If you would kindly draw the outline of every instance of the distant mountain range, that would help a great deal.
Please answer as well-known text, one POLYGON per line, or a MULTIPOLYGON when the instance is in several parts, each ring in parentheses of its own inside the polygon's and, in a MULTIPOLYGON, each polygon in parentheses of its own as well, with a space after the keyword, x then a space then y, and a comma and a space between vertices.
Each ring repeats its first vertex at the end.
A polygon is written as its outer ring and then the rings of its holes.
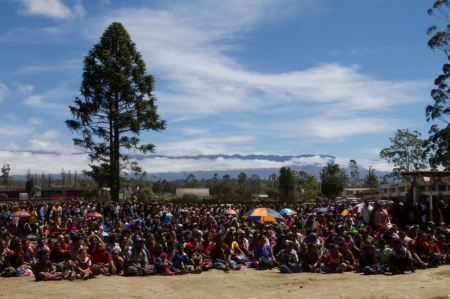
MULTIPOLYGON (((136 155, 134 154, 129 157, 138 161, 141 166, 148 172, 152 180, 166 179, 170 181, 178 179, 184 179, 189 175, 193 173, 198 180, 203 178, 208 179, 213 177, 216 172, 221 177, 227 174, 235 179, 242 171, 249 177, 256 174, 263 178, 267 178, 272 174, 279 174, 279 170, 282 166, 289 167, 293 170, 304 171, 319 178, 320 171, 327 163, 335 161, 336 157, 328 155, 313 155, 309 154, 293 156, 263 155, 208 155, 186 156, 144 155, 136 155)), ((29 151, 21 151, 39 155, 68 155, 66 154, 29 151)), ((367 169, 360 167, 361 178, 367 173, 367 169)), ((15 179, 23 180, 26 176, 18 175, 14 175, 15 179)), ((377 175, 384 175, 386 172, 375 171, 377 175)), ((60 172, 53 175, 56 178, 60 176, 60 172)), ((71 155, 80 155, 80 153, 75 153, 71 155)), ((341 165, 345 167, 348 165, 341 165)))

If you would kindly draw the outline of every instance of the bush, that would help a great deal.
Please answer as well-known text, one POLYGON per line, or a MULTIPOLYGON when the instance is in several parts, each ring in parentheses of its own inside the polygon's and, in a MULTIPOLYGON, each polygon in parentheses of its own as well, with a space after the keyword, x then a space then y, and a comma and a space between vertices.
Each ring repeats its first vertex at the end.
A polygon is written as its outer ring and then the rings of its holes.
POLYGON ((184 203, 200 203, 200 199, 197 195, 193 194, 185 194, 181 197, 181 201, 184 203))
POLYGON ((8 199, 9 198, 7 194, 3 193, 0 193, 0 199, 8 199))

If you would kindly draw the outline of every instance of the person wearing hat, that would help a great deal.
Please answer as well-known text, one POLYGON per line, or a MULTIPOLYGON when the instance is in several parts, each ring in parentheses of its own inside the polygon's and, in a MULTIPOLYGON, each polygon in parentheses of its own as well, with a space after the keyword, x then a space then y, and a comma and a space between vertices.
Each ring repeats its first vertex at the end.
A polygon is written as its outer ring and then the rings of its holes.
POLYGON ((301 264, 299 263, 298 256, 295 250, 294 249, 294 242, 289 240, 286 240, 286 245, 285 249, 283 249, 276 255, 276 259, 279 264, 280 264, 279 269, 281 273, 285 273, 288 274, 301 272, 301 264))

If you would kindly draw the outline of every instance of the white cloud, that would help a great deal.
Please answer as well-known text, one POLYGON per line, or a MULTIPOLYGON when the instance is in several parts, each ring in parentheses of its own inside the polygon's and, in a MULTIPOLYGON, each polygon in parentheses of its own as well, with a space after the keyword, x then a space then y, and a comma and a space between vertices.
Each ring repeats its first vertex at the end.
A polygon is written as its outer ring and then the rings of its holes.
POLYGON ((20 96, 25 96, 29 94, 31 94, 35 87, 29 84, 22 84, 15 82, 13 84, 16 88, 16 94, 20 96))
POLYGON ((5 84, 1 83, 0 84, 0 102, 2 102, 10 93, 9 89, 5 84))
POLYGON ((29 117, 28 124, 33 125, 41 125, 43 122, 43 118, 33 117, 31 117, 30 119, 29 117))
MULTIPOLYGON (((201 9, 194 5, 171 6, 158 10, 144 8, 134 9, 123 9, 106 16, 86 29, 86 35, 96 40, 104 28, 113 21, 122 22, 143 55, 149 70, 158 70, 165 88, 156 92, 157 97, 164 100, 158 103, 161 115, 169 115, 174 123, 213 116, 228 118, 231 114, 235 117, 232 126, 238 126, 242 116, 248 117, 254 125, 252 134, 259 134, 255 128, 268 127, 263 115, 271 115, 277 118, 274 123, 295 132, 297 136, 313 136, 325 140, 343 141, 346 137, 358 134, 384 132, 391 129, 390 125, 400 122, 401 115, 393 114, 393 107, 421 101, 426 96, 428 83, 408 81, 395 82, 377 79, 363 73, 360 66, 335 63, 322 64, 308 69, 273 73, 264 73, 245 69, 235 61, 229 53, 243 35, 265 22, 275 21, 291 14, 292 8, 277 1, 243 3, 230 1, 220 5, 204 3, 201 9)), ((212 145, 207 149, 190 144, 176 148, 195 148, 208 153, 212 148, 223 149, 212 145)), ((183 131, 187 135, 196 135, 196 129, 188 128, 183 131)))
POLYGON ((82 17, 87 13, 79 0, 75 1, 75 5, 73 7, 69 7, 61 2, 61 0, 17 0, 23 5, 19 12, 24 15, 39 16, 46 17, 55 20, 68 20, 82 17))
POLYGON ((24 103, 27 105, 36 109, 43 110, 48 113, 54 113, 58 115, 69 114, 68 105, 62 104, 61 98, 73 99, 75 94, 65 88, 67 83, 63 83, 61 86, 38 95, 31 95, 25 98, 24 103))
MULTIPOLYGON (((244 160, 236 158, 226 158, 220 157, 216 159, 204 158, 197 159, 183 158, 172 159, 164 157, 160 158, 145 158, 138 161, 144 170, 149 170, 153 173, 187 172, 202 171, 225 171, 255 169, 255 170, 272 169, 278 169, 282 167, 300 167, 312 165, 316 167, 323 167, 328 163, 333 161, 343 167, 347 166, 350 158, 338 157, 334 159, 330 157, 322 157, 317 155, 309 157, 293 158, 287 161, 282 162, 262 159, 244 160)), ((11 166, 11 174, 24 174, 28 168, 34 172, 59 173, 62 169, 74 171, 80 171, 88 168, 88 160, 86 154, 77 153, 73 148, 67 147, 57 143, 44 143, 38 144, 37 140, 32 142, 33 147, 32 150, 42 151, 46 148, 48 153, 50 150, 54 154, 46 153, 12 152, 5 150, 0 150, 0 161, 7 161, 11 166)), ((360 168, 367 169, 371 166, 378 171, 392 171, 392 166, 383 161, 361 159, 357 161, 360 168)), ((19 148, 12 148, 9 150, 15 150, 19 148)))
POLYGON ((4 151, 5 150, 11 150, 15 151, 16 150, 20 150, 20 146, 16 145, 18 144, 13 143, 9 143, 3 146, 4 151))
POLYGON ((12 121, 16 121, 18 118, 16 114, 15 116, 15 114, 11 112, 12 113, 5 114, 1 114, 1 117, 5 119, 11 120, 12 121))
POLYGON ((2 138, 11 137, 16 137, 26 135, 33 133, 33 129, 26 126, 17 125, 13 125, 6 123, 0 123, 0 135, 2 138))
POLYGON ((202 128, 188 127, 186 127, 182 129, 183 134, 188 135, 204 135, 208 133, 208 129, 202 128))
POLYGON ((203 155, 203 152, 200 151, 196 149, 188 149, 182 148, 184 149, 171 149, 160 151, 158 151, 158 154, 162 155, 175 157, 180 156, 192 156, 203 155))
POLYGON ((54 173, 52 174, 60 173, 63 168, 67 171, 70 170, 72 173, 76 171, 80 172, 82 170, 88 168, 88 160, 86 154, 71 154, 67 153, 58 155, 54 154, 37 154, 29 152, 19 152, 11 150, 12 151, 0 151, 0 161, 7 161, 11 169, 10 175, 22 175, 26 174, 27 170, 30 169, 32 173, 37 172, 54 173))
POLYGON ((63 144, 59 142, 46 140, 44 139, 35 138, 30 140, 29 141, 28 148, 29 150, 38 151, 49 153, 67 154, 80 153, 80 150, 79 150, 75 148, 71 145, 63 144))
POLYGON ((33 139, 47 141, 51 140, 58 139, 64 135, 60 132, 55 130, 49 130, 41 134, 36 134, 33 139))

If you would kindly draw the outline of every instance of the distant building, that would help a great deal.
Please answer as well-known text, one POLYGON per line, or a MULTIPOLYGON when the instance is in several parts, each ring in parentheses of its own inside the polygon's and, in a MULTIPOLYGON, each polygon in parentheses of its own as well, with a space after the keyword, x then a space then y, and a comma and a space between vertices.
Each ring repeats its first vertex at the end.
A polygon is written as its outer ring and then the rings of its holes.
POLYGON ((210 196, 209 192, 209 188, 177 188, 176 191, 176 195, 179 197, 181 197, 186 194, 190 194, 197 195, 199 198, 208 197, 210 196))
POLYGON ((378 188, 372 188, 374 189, 360 187, 362 188, 344 188, 343 195, 341 198, 342 200, 349 199, 347 200, 362 199, 371 199, 373 194, 373 199, 375 200, 379 199, 379 197, 378 192, 379 194, 378 188))

